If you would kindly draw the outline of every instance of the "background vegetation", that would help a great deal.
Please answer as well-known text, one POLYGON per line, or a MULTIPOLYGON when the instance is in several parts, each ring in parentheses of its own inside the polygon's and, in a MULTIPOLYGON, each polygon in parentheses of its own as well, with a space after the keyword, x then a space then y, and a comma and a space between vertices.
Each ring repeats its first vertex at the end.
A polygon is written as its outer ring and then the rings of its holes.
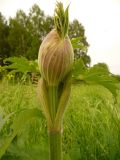
MULTIPOLYGON (((7 57, 14 56, 23 56, 30 60, 31 59, 32 60, 37 59, 39 47, 45 35, 54 27, 53 18, 54 17, 46 16, 44 13, 40 8, 39 6, 35 4, 32 7, 29 11, 28 15, 27 16, 23 10, 18 10, 15 17, 13 18, 9 18, 9 20, 6 20, 4 16, 0 12, 0 56, 2 59, 7 57)), ((77 37, 81 38, 80 39, 81 45, 81 49, 79 54, 83 55, 82 54, 87 52, 88 43, 86 40, 84 27, 82 25, 78 20, 74 20, 74 21, 70 23, 69 34, 70 38, 77 37)))
MULTIPOLYGON (((117 102, 118 103, 114 104, 114 97, 108 90, 101 86, 97 85, 86 85, 82 84, 73 87, 71 96, 64 118, 63 146, 64 158, 66 160, 120 160, 120 153, 119 151, 120 147, 120 94, 118 91, 117 98, 117 102)), ((24 115, 18 124, 17 122, 17 128, 21 128, 17 133, 17 134, 12 141, 1 160, 12 160, 16 159, 25 160, 40 160, 38 159, 44 160, 48 159, 48 142, 46 122, 40 110, 40 114, 38 118, 30 116, 32 117, 26 124, 26 117, 23 117, 29 115, 24 115)), ((40 107, 37 101, 36 96, 36 88, 30 83, 26 85, 20 84, 11 84, 6 82, 8 81, 3 81, 0 85, 0 102, 0 145, 4 144, 7 136, 9 138, 13 131, 12 128, 12 124, 19 112, 26 109, 35 109, 40 107)), ((4 146, 0 146, 1 148, 4 146)))

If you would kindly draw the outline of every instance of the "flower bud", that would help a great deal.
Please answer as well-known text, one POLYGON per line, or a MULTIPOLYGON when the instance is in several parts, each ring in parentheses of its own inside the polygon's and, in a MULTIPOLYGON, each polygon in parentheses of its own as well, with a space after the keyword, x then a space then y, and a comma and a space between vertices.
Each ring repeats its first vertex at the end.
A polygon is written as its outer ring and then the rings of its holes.
POLYGON ((42 43, 39 50, 38 62, 41 74, 42 77, 46 80, 49 85, 58 85, 71 70, 72 64, 73 64, 74 56, 73 49, 69 38, 67 35, 63 38, 61 38, 56 30, 57 29, 53 29, 45 38, 42 43))

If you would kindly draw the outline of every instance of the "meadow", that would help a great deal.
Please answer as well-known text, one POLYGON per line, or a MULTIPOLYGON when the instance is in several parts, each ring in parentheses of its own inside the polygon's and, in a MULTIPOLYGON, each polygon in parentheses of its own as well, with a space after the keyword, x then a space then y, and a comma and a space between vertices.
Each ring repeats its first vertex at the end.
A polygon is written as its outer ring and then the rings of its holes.
MULTIPOLYGON (((117 93, 117 99, 115 102, 113 95, 107 89, 102 86, 98 85, 90 85, 80 84, 72 86, 72 90, 68 105, 64 115, 63 124, 63 140, 62 145, 64 157, 64 160, 120 160, 120 92, 117 93)), ((24 123, 21 128, 19 123, 17 127, 21 129, 19 130, 4 154, 0 160, 44 160, 48 159, 48 151, 49 153, 48 144, 47 124, 41 109, 39 118, 33 117, 27 123, 23 116, 22 123, 24 123)), ((16 83, 14 82, 10 82, 7 80, 2 80, 0 83, 0 145, 4 142, 6 138, 11 136, 12 132, 11 124, 12 124, 17 113, 23 110, 36 108, 40 109, 40 105, 38 101, 37 97, 36 88, 38 87, 30 82, 25 83, 21 82, 16 83)))
POLYGON ((62 2, 56 2, 56 6, 54 12, 54 17, 46 16, 37 4, 34 4, 27 15, 23 10, 18 10, 15 17, 8 20, 0 13, 0 36, 2 37, 2 41, 0 41, 0 159, 3 160, 83 160, 120 160, 120 75, 115 75, 109 71, 109 67, 104 63, 98 63, 92 66, 91 65, 91 57, 87 54, 89 45, 85 34, 85 30, 82 24, 76 19, 69 23, 69 4, 65 10, 62 2))

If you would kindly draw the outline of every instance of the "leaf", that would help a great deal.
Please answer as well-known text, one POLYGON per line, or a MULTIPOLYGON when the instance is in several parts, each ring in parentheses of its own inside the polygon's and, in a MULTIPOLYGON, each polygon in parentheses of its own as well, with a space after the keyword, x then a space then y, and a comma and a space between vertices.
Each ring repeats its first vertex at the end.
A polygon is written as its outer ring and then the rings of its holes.
POLYGON ((87 49, 85 45, 81 42, 82 38, 83 37, 75 37, 77 38, 72 38, 71 41, 72 45, 74 49, 79 49, 86 50, 87 49))
POLYGON ((82 62, 79 60, 75 62, 73 69, 73 81, 74 83, 72 84, 78 84, 82 82, 86 84, 98 84, 103 86, 109 90, 113 95, 116 101, 116 99, 117 92, 120 88, 120 83, 118 79, 110 73, 107 67, 105 66, 107 65, 101 64, 99 63, 90 68, 88 68, 84 69, 84 65, 82 69, 82 62))
POLYGON ((84 73, 86 69, 86 68, 82 59, 80 58, 76 60, 75 59, 73 66, 72 73, 72 77, 74 77, 74 78, 79 76, 79 75, 84 73))
POLYGON ((77 43, 81 41, 82 39, 82 37, 75 37, 77 38, 72 38, 71 41, 72 45, 74 43, 77 43))
POLYGON ((113 95, 115 98, 116 100, 117 90, 120 89, 119 84, 118 86, 119 82, 117 79, 118 78, 113 77, 108 71, 106 71, 103 69, 97 68, 99 69, 95 69, 94 66, 88 70, 84 73, 84 79, 87 84, 98 84, 103 86, 109 90, 113 95))
POLYGON ((8 152, 9 154, 15 157, 17 157, 21 160, 40 160, 38 159, 44 160, 46 160, 50 157, 48 156, 49 154, 48 144, 43 143, 38 145, 39 144, 31 145, 28 147, 24 147, 22 148, 17 145, 17 144, 14 143, 9 147, 8 152))
POLYGON ((30 61, 28 60, 24 57, 8 57, 10 58, 6 58, 4 61, 4 63, 9 62, 12 64, 8 64, 10 65, 3 67, 6 69, 12 69, 12 71, 17 72, 21 72, 25 74, 29 72, 36 72, 34 73, 39 72, 38 69, 38 65, 36 61, 30 61))
POLYGON ((24 125, 24 124, 30 120, 31 119, 35 117, 40 117, 41 115, 41 114, 40 110, 35 108, 36 109, 27 109, 20 112, 19 113, 17 116, 17 117, 14 121, 11 128, 12 130, 12 134, 5 138, 1 140, 0 147, 0 158, 2 157, 9 146, 14 138, 24 125))
POLYGON ((99 84, 103 86, 109 90, 113 95, 115 98, 117 94, 117 92, 118 88, 119 90, 118 83, 118 82, 114 80, 116 79, 111 79, 111 77, 107 76, 101 76, 101 77, 98 75, 94 75, 93 79, 91 76, 91 78, 89 77, 85 77, 85 81, 89 84, 92 84, 90 83, 95 84, 99 84))

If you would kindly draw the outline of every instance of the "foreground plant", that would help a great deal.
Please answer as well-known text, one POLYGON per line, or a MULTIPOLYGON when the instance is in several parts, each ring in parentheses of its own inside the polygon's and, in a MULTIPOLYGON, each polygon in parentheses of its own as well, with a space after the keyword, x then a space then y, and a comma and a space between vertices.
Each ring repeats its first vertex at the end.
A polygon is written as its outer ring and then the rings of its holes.
POLYGON ((55 11, 54 20, 55 28, 49 33, 48 34, 43 41, 40 47, 38 59, 39 69, 40 67, 41 78, 39 82, 38 89, 38 93, 39 99, 41 103, 42 109, 47 120, 48 128, 49 139, 50 149, 50 160, 61 160, 62 158, 62 121, 65 109, 70 95, 71 87, 71 73, 74 57, 73 49, 71 43, 71 42, 68 36, 68 28, 69 24, 68 11, 68 6, 65 11, 62 3, 57 3, 55 11))

